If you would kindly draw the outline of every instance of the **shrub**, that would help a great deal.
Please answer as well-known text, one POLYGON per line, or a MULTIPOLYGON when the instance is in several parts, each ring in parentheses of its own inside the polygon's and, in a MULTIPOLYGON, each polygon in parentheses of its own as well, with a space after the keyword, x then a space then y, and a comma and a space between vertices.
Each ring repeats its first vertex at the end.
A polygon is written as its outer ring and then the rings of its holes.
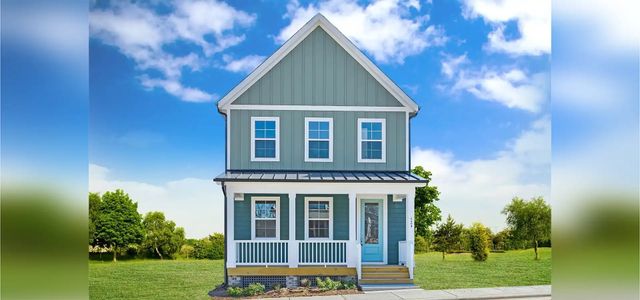
POLYGON ((339 281, 335 281, 328 277, 326 277, 324 281, 319 277, 317 277, 316 280, 318 288, 322 291, 324 291, 337 290, 342 288, 342 283, 339 281))
POLYGON ((276 283, 278 284, 274 284, 272 287, 273 290, 279 290, 283 288, 282 284, 276 283))
POLYGON ((227 290, 227 294, 230 296, 235 297, 239 297, 243 295, 243 289, 239 287, 229 287, 227 290))
POLYGON ((186 258, 186 259, 193 258, 194 248, 193 246, 187 244, 183 244, 180 249, 180 253, 181 257, 186 258))
POLYGON ((304 278, 300 280, 300 286, 303 287, 309 287, 311 284, 310 280, 305 278, 304 278))
POLYGON ((425 238, 421 236, 416 236, 415 239, 415 245, 414 252, 417 253, 422 253, 427 252, 429 251, 427 242, 425 238))
POLYGON ((468 230, 469 244, 470 250, 472 254, 473 259, 477 261, 486 261, 489 253, 490 236, 489 230, 485 226, 480 223, 474 223, 468 230))
POLYGON ((246 296, 253 296, 257 295, 262 294, 265 292, 265 286, 259 283, 253 283, 248 286, 249 287, 244 288, 243 295, 246 296))

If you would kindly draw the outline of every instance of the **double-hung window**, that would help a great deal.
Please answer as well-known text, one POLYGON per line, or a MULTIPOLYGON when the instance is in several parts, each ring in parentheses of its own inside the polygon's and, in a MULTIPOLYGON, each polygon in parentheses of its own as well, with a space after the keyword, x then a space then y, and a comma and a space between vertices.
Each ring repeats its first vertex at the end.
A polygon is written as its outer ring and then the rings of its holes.
POLYGON ((331 162, 333 157, 333 118, 305 118, 305 161, 310 162, 331 162))
POLYGON ((252 239, 279 239, 279 199, 271 197, 257 197, 252 199, 252 239))
POLYGON ((251 161, 279 161, 279 117, 251 117, 251 161))
POLYGON ((332 198, 328 197, 307 197, 305 200, 305 239, 332 239, 333 237, 332 230, 333 232, 332 203, 332 198))
POLYGON ((386 146, 385 143, 385 119, 358 119, 358 162, 386 162, 385 151, 386 146))

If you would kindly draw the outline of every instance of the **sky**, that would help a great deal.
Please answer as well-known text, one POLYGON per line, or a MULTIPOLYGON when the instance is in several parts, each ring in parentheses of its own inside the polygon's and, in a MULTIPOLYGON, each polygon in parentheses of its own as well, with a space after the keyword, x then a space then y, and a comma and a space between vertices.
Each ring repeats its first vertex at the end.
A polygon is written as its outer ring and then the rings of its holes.
POLYGON ((444 213, 467 225, 479 221, 496 231, 505 227, 505 216, 499 212, 514 197, 550 196, 551 128, 549 86, 551 39, 550 3, 546 1, 489 0, 437 1, 228 1, 201 0, 161 2, 93 1, 90 8, 89 73, 89 190, 95 193, 122 188, 139 204, 139 212, 160 211, 185 229, 188 237, 201 237, 223 230, 222 192, 212 179, 224 170, 224 118, 216 110, 216 102, 281 45, 315 14, 321 12, 395 82, 421 106, 420 112, 412 121, 411 143, 412 165, 422 165, 433 173, 431 185, 437 185, 442 195, 437 203, 444 213))

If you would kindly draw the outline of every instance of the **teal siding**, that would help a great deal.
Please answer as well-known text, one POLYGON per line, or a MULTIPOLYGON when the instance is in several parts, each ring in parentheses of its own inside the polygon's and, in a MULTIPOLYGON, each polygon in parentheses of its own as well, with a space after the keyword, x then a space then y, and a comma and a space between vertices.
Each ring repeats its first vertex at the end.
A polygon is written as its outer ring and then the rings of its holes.
POLYGON ((264 196, 280 196, 280 240, 288 240, 289 236, 289 224, 288 213, 289 209, 288 196, 287 194, 245 194, 245 197, 243 201, 234 201, 234 238, 237 240, 251 240, 251 197, 264 196))
POLYGON ((404 112, 359 112, 355 111, 335 112, 309 111, 270 111, 248 110, 231 110, 230 153, 230 169, 291 170, 384 170, 391 171, 406 170, 406 116, 404 112), (304 117, 333 117, 334 129, 333 162, 304 162, 304 117), (280 118, 280 162, 251 162, 251 116, 271 116, 280 118), (357 163, 357 118, 386 118, 386 163, 357 163))
POLYGON ((270 104, 285 105, 369 106, 391 106, 398 107, 403 105, 396 99, 380 84, 352 57, 322 29, 318 27, 257 82, 232 103, 235 104, 253 104, 266 105, 270 104))
POLYGON ((304 212, 304 197, 333 197, 333 240, 349 240, 349 212, 348 195, 343 195, 335 194, 337 195, 315 194, 298 194, 296 197, 296 240, 304 240, 305 235, 304 212))
POLYGON ((388 264, 393 265, 398 264, 399 255, 398 254, 398 242, 406 240, 406 200, 399 202, 393 202, 393 196, 388 194, 388 264))

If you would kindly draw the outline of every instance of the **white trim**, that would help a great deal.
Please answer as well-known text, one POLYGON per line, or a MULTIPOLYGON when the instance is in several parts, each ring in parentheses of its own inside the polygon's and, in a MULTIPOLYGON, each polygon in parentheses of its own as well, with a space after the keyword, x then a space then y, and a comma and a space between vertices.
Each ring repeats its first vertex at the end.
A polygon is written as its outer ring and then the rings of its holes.
POLYGON ((395 107, 373 106, 332 106, 310 105, 238 105, 232 104, 227 106, 227 110, 264 110, 287 111, 354 111, 377 112, 410 112, 410 109, 402 106, 395 107))
POLYGON ((304 197, 304 216, 305 240, 333 240, 333 197, 304 197), (310 238, 308 233, 309 233, 308 223, 309 223, 308 209, 308 205, 309 201, 329 201, 329 238, 310 238))
POLYGON ((234 197, 235 191, 231 188, 227 186, 225 198, 226 202, 226 215, 225 213, 226 223, 225 233, 226 240, 225 244, 227 253, 229 254, 227 258, 227 267, 236 267, 235 247, 235 243, 233 242, 235 239, 234 235, 235 221, 234 212, 235 204, 234 197), (233 253, 233 255, 230 254, 233 253))
POLYGON ((409 133, 410 119, 408 111, 405 115, 406 120, 405 127, 405 152, 406 156, 405 158, 406 170, 409 171, 411 170, 410 161, 411 150, 410 147, 410 131, 409 133))
POLYGON ((279 121, 279 117, 251 117, 251 161, 262 162, 279 162, 280 139, 280 135, 279 134, 280 130, 279 121), (275 158, 259 158, 255 157, 255 139, 256 141, 255 132, 255 121, 275 121, 275 158))
POLYGON ((386 163, 386 119, 380 118, 357 118, 357 127, 356 131, 357 137, 357 159, 358 163, 386 163), (382 124, 381 129, 382 129, 381 140, 382 144, 381 149, 381 159, 364 159, 362 156, 362 141, 363 143, 362 135, 362 131, 361 127, 363 122, 378 122, 382 124))
POLYGON ((383 206, 383 219, 382 223, 383 231, 383 262, 366 262, 367 265, 372 264, 388 264, 388 233, 387 231, 388 229, 386 225, 388 221, 387 214, 388 214, 387 201, 387 194, 357 194, 356 198, 357 200, 357 206, 358 214, 357 212, 358 239, 357 243, 360 243, 360 237, 362 229, 360 226, 360 216, 362 212, 361 202, 364 197, 364 200, 382 200, 383 206))
POLYGON ((348 53, 376 79, 385 89, 401 103, 415 114, 419 109, 418 105, 392 81, 372 62, 343 34, 321 14, 317 14, 309 21, 288 40, 273 54, 268 58, 218 102, 218 109, 223 110, 230 104, 239 97, 269 71, 312 32, 317 27, 321 27, 348 53))
MULTIPOLYGON (((310 117, 306 117, 305 120, 305 129, 304 127, 305 132, 304 145, 305 156, 304 161, 307 162, 333 162, 333 138, 334 140, 333 131, 333 118, 324 118, 310 117), (310 139, 309 138, 309 122, 329 122, 329 149, 328 158, 309 158, 309 147, 308 149, 310 139)), ((315 139, 313 140, 326 141, 325 139, 315 139)))
POLYGON ((257 196, 255 197, 251 197, 251 236, 252 240, 280 240, 280 197, 269 197, 257 196), (255 220, 256 222, 255 213, 255 201, 276 201, 276 236, 273 238, 257 238, 255 235, 255 220))
POLYGON ((230 161, 231 163, 231 159, 230 157, 231 153, 230 148, 230 136, 231 120, 230 122, 231 115, 231 111, 227 109, 227 113, 225 114, 226 118, 226 164, 226 168, 231 168, 230 161))

